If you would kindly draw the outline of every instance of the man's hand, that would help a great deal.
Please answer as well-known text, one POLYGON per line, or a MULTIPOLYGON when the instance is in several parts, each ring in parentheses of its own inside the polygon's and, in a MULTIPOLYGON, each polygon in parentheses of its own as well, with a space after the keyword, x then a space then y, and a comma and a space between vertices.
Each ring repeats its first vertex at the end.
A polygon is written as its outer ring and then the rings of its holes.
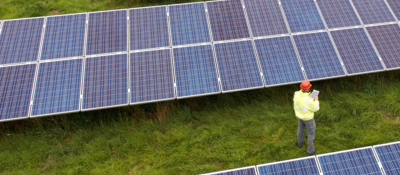
POLYGON ((318 100, 318 96, 315 96, 314 101, 318 100))

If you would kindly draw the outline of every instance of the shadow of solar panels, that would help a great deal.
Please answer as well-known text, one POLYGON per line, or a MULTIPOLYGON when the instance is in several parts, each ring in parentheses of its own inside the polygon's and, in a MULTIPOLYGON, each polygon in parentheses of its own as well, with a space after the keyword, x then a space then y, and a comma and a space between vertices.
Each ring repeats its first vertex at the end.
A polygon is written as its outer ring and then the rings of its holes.
POLYGON ((19 119, 28 118, 29 114, 29 110, 32 90, 35 76, 35 73, 37 65, 35 64, 29 64, 25 65, 22 65, 6 67, 1 67, 0 70, 0 120, 4 121, 11 120, 15 120, 19 119))
POLYGON ((263 39, 259 39, 254 41, 256 46, 257 51, 264 77, 264 79, 266 86, 293 83, 302 81, 305 79, 294 48, 291 40, 289 36, 284 37, 273 38, 263 39))
POLYGON ((78 14, 59 16, 49 17, 47 18, 45 34, 44 36, 42 49, 41 56, 40 60, 45 60, 58 58, 62 58, 83 56, 84 48, 85 29, 86 19, 86 13, 84 14, 78 14))
POLYGON ((177 5, 168 6, 170 23, 172 45, 182 45, 189 44, 211 42, 210 35, 205 8, 204 2, 199 3, 177 5))
POLYGON ((128 84, 127 86, 128 78, 128 65, 127 54, 119 54, 121 55, 100 56, 98 57, 86 58, 85 63, 84 82, 83 99, 82 110, 90 110, 128 105, 128 84))
POLYGON ((345 73, 342 67, 338 57, 336 53, 332 43, 327 32, 321 32, 320 33, 316 33, 300 35, 295 35, 294 38, 299 54, 307 76, 309 80, 312 80, 345 76, 345 73))
POLYGON ((387 22, 396 21, 394 17, 392 15, 389 9, 384 0, 354 0, 352 1, 360 16, 364 24, 382 23, 387 22))
POLYGON ((130 50, 135 50, 153 48, 163 47, 170 46, 169 41, 168 27, 167 14, 167 6, 161 6, 157 7, 152 7, 129 9, 130 23, 130 50))
POLYGON ((39 48, 41 40, 42 32, 43 27, 45 18, 32 18, 28 19, 20 19, 7 21, 3 21, 3 24, 0 35, 0 64, 7 64, 23 62, 37 61, 39 52, 39 48))
POLYGON ((381 63, 377 54, 376 54, 374 49, 368 38, 368 37, 363 28, 359 28, 355 29, 341 30, 331 32, 332 37, 335 43, 343 61, 346 68, 348 74, 358 74, 363 73, 380 71, 384 71, 384 68, 381 63))
POLYGON ((246 167, 235 169, 234 169, 223 171, 216 172, 204 174, 202 175, 257 175, 256 171, 255 166, 248 166, 250 167, 246 167))
POLYGON ((281 0, 282 6, 286 16, 286 18, 290 27, 292 33, 293 32, 298 32, 309 31, 325 29, 325 27, 322 20, 317 8, 313 0, 302 0, 300 4, 297 0, 281 0))
POLYGON ((272 163, 260 165, 257 165, 257 167, 258 175, 281 175, 285 174, 290 175, 320 175, 320 172, 317 164, 316 159, 313 155, 312 157, 308 157, 304 158, 290 160, 272 163))
POLYGON ((229 0, 227 1, 215 1, 207 2, 207 5, 212 33, 214 42, 215 41, 230 40, 244 38, 250 38, 250 34, 248 29, 243 7, 240 0, 229 0))
POLYGON ((321 169, 324 175, 335 175, 339 174, 344 175, 350 175, 354 174, 361 175, 383 175, 373 152, 372 147, 365 147, 367 148, 362 148, 333 153, 318 155, 317 156, 321 169))
POLYGON ((386 0, 389 5, 391 8, 391 9, 396 16, 398 20, 399 18, 400 20, 400 1, 396 0, 386 0))
POLYGON ((387 175, 396 175, 400 174, 400 142, 397 142, 393 143, 381 145, 378 145, 374 146, 374 148, 376 152, 386 174, 387 175))
POLYGON ((121 52, 127 51, 127 10, 117 10, 113 11, 97 12, 89 13, 88 28, 86 52, 86 55, 102 54, 106 53, 121 52))
POLYGON ((176 83, 177 93, 178 98, 213 94, 220 93, 218 78, 214 60, 212 45, 208 45, 194 46, 190 47, 176 48, 173 49, 176 83))
POLYGON ((387 69, 399 69, 400 67, 400 28, 398 24, 390 24, 392 25, 387 25, 368 27, 366 28, 380 55, 387 69))
POLYGON ((135 52, 130 54, 130 79, 131 95, 130 104, 147 103, 159 101, 170 100, 175 99, 173 72, 171 53, 171 49, 163 49, 161 50, 148 51, 140 52, 135 52))
POLYGON ((31 112, 31 117, 38 116, 51 115, 70 112, 78 112, 80 109, 80 99, 81 83, 82 73, 83 59, 76 59, 72 60, 68 60, 44 63, 40 63, 39 67, 39 71, 37 77, 35 90, 32 109, 31 112))
POLYGON ((329 0, 319 0, 321 1, 317 1, 317 3, 323 16, 328 27, 329 28, 335 28, 353 26, 361 25, 361 23, 358 18, 356 13, 353 8, 349 0, 337 0, 333 1, 329 0))
POLYGON ((215 49, 216 57, 218 64, 219 71, 221 79, 221 83, 223 92, 243 90, 250 89, 260 88, 264 87, 257 61, 257 59, 253 49, 252 40, 248 40, 246 41, 233 42, 216 44, 214 45, 215 49))

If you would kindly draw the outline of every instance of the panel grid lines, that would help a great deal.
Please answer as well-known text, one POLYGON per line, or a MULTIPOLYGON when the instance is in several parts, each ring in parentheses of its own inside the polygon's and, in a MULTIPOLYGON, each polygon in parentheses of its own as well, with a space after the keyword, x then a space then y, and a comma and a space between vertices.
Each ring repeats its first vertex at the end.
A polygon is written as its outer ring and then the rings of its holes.
POLYGON ((374 146, 374 148, 380 160, 386 175, 396 175, 400 174, 400 143, 394 143, 396 144, 391 144, 380 146, 374 146))
POLYGON ((352 6, 349 0, 338 0, 334 1, 328 0, 320 0, 317 2, 323 16, 327 24, 328 28, 337 28, 344 27, 361 25, 360 21, 358 19, 357 15, 352 6))
POLYGON ((364 24, 382 23, 387 22, 395 21, 395 19, 389 9, 384 0, 354 0, 352 1, 360 16, 364 24))
POLYGON ((303 0, 300 2, 296 0, 281 0, 282 6, 284 10, 285 14, 291 30, 292 33, 308 31, 319 30, 325 29, 325 27, 321 17, 315 4, 313 0, 303 0))
POLYGON ((291 160, 280 162, 262 165, 257 165, 259 175, 276 175, 287 174, 316 175, 320 175, 317 163, 315 157, 310 157, 310 158, 291 160))
POLYGON ((250 166, 252 167, 246 167, 234 169, 222 171, 210 173, 204 174, 202 175, 257 175, 256 172, 256 170, 254 166, 250 166))
POLYGON ((400 19, 400 1, 398 0, 386 0, 389 5, 391 8, 394 14, 396 15, 397 19, 400 19))

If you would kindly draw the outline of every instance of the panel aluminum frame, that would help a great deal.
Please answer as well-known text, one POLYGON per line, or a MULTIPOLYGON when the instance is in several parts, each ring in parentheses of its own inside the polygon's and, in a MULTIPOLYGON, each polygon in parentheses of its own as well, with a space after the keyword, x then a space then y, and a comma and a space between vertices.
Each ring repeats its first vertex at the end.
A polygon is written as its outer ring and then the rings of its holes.
POLYGON ((322 171, 319 165, 318 158, 317 160, 316 156, 308 156, 306 157, 305 157, 293 159, 281 161, 268 163, 256 165, 256 169, 258 174, 260 174, 259 171, 259 167, 264 166, 278 164, 283 163, 296 161, 301 160, 313 158, 314 159, 316 164, 318 168, 319 173, 322 175, 322 171))
POLYGON ((254 170, 255 175, 257 175, 257 173, 256 166, 249 166, 240 168, 226 170, 222 171, 209 173, 203 174, 200 175, 213 175, 221 173, 225 173, 229 172, 236 171, 244 169, 254 168, 255 172, 254 170))

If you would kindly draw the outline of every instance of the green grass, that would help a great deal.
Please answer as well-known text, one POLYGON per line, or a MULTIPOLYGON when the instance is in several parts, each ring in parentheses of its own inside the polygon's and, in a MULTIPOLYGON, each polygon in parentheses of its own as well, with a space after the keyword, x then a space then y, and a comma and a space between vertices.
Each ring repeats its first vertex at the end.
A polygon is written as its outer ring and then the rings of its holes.
MULTIPOLYGON (((286 86, 167 102, 111 109, 10 122, 0 124, 0 174, 150 174, 198 174, 307 156, 304 146, 301 150, 295 146, 296 140, 297 120, 294 115, 292 104, 293 92, 299 89, 299 84, 286 86)), ((312 87, 321 91, 320 97, 321 109, 315 116, 317 127, 315 145, 320 153, 324 153, 396 141, 400 139, 400 70, 381 73, 314 82, 312 87)), ((184 2, 186 1, 148 1, 142 0, 134 1, 58 0, 39 1, 29 0, 0 0, 0 19, 7 19, 46 15, 57 13, 72 13, 184 2)))

